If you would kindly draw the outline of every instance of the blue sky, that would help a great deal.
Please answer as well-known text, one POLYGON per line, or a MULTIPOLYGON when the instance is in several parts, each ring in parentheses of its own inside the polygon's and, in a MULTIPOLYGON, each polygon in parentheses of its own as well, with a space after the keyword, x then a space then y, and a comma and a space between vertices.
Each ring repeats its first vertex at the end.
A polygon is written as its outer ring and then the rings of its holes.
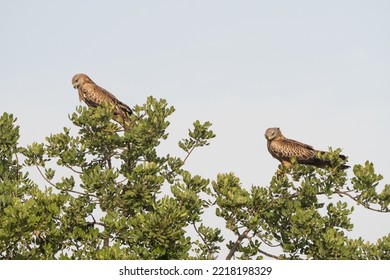
MULTIPOLYGON (((17 115, 22 134, 21 144, 43 141, 45 136, 70 126, 68 116, 79 104, 78 97, 71 84, 72 75, 85 72, 97 83, 113 93, 121 100, 131 106, 143 103, 149 95, 165 99, 177 109, 171 118, 170 137, 161 147, 161 151, 182 155, 176 143, 184 137, 194 120, 211 121, 217 137, 210 146, 195 153, 186 166, 193 172, 215 180, 218 172, 235 172, 246 187, 268 184, 279 163, 267 153, 264 131, 269 127, 279 126, 286 136, 310 144, 319 149, 341 147, 352 165, 369 160, 374 162, 377 171, 385 176, 384 182, 390 182, 389 156, 390 86, 390 1, 202 1, 0 1, 0 73, 1 95, 0 112, 6 111, 17 115)), ((373 241, 390 231, 389 216, 357 210, 353 217, 356 236, 362 236, 373 241)))

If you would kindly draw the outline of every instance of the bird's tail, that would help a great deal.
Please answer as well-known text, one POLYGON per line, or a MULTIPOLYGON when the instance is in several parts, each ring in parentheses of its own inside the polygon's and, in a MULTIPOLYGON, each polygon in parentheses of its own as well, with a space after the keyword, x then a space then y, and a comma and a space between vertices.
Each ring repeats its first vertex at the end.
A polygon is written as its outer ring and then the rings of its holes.
POLYGON ((118 112, 121 112, 122 115, 126 115, 126 117, 128 117, 133 114, 133 112, 131 108, 127 105, 119 101, 117 105, 118 108, 117 109, 118 112))

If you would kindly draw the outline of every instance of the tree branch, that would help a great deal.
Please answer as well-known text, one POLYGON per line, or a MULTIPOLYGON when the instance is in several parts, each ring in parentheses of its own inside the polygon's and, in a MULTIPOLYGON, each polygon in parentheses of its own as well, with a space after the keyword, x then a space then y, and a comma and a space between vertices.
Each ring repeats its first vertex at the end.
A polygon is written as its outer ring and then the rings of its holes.
POLYGON ((199 141, 189 150, 191 151, 187 152, 187 154, 183 161, 183 165, 184 165, 186 161, 195 148, 197 148, 199 145, 199 141))
POLYGON ((264 240, 261 236, 260 234, 256 234, 256 236, 260 238, 261 241, 269 247, 278 247, 282 244, 279 243, 279 244, 272 245, 274 244, 269 244, 268 241, 264 240))
POLYGON ((109 247, 109 237, 105 237, 107 238, 103 238, 103 248, 108 247, 109 247))
POLYGON ((74 172, 78 174, 83 174, 83 172, 75 170, 74 168, 69 165, 65 165, 65 166, 74 172))
POLYGON ((47 178, 42 172, 37 164, 36 167, 40 174, 48 184, 49 184, 53 187, 56 188, 56 185, 53 183, 48 179, 47 178))
MULTIPOLYGON (((130 129, 133 124, 137 121, 138 121, 143 118, 146 114, 147 113, 144 113, 140 115, 133 120, 128 122, 128 124, 126 124, 126 127, 130 129)), ((127 130, 125 129, 121 129, 119 130, 115 131, 117 132, 123 132, 127 130)), ((125 122, 126 121, 122 122, 125 123, 125 122)))
POLYGON ((212 256, 213 260, 214 258, 214 257, 211 252, 212 252, 212 247, 211 249, 208 243, 207 243, 202 234, 201 234, 196 226, 195 222, 192 223, 194 228, 197 233, 201 238, 204 244, 206 245, 209 252, 209 255, 212 256))
POLYGON ((258 249, 259 252, 264 255, 268 257, 276 259, 280 259, 281 258, 277 256, 266 252, 261 250, 262 249, 258 249))
MULTIPOLYGON (((47 178, 43 173, 38 166, 37 164, 36 167, 40 174, 46 182, 52 186, 53 187, 57 189, 57 186, 48 179, 47 178)), ((67 192, 69 192, 81 195, 93 197, 98 198, 96 195, 84 193, 72 190, 67 190, 67 192)))
POLYGON ((105 227, 105 224, 101 222, 96 221, 95 217, 91 214, 88 216, 91 216, 93 220, 93 222, 88 223, 94 225, 99 225, 105 227))
POLYGON ((248 234, 250 231, 250 229, 248 227, 241 235, 240 233, 236 241, 232 247, 226 258, 226 260, 230 260, 233 257, 239 246, 245 238, 248 238, 248 234))
POLYGON ((335 194, 339 194, 340 196, 344 195, 350 198, 358 204, 360 204, 367 209, 377 212, 382 213, 386 213, 390 212, 390 209, 387 209, 381 210, 373 208, 368 205, 363 204, 356 199, 357 198, 353 196, 346 191, 339 191, 338 190, 334 191, 335 194))

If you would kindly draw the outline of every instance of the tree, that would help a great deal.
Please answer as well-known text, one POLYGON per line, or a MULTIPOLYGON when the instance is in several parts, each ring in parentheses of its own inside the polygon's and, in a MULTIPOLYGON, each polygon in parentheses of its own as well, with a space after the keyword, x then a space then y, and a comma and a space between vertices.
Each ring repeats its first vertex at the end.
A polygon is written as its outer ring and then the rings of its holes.
POLYGON ((232 258, 247 259, 267 257, 281 259, 390 259, 390 235, 379 239, 377 243, 364 242, 361 238, 352 240, 344 233, 353 227, 349 217, 354 208, 335 196, 346 198, 358 205, 374 211, 389 212, 390 186, 386 184, 379 194, 376 187, 383 176, 375 174, 372 162, 354 166, 354 176, 349 182, 344 171, 339 170, 338 149, 324 156, 336 162, 333 168, 322 169, 294 164, 293 171, 284 170, 281 166, 267 187, 244 188, 234 173, 218 174, 214 181, 190 173, 184 166, 195 149, 208 145, 214 136, 210 122, 195 122, 186 139, 182 139, 178 144, 185 153, 183 158, 158 153, 158 145, 168 137, 166 130, 169 125, 167 119, 175 110, 164 101, 149 97, 143 106, 135 106, 129 130, 124 131, 120 125, 112 121, 113 108, 108 105, 95 108, 79 107, 70 117, 72 127, 47 137, 45 143, 33 143, 25 148, 18 145, 19 128, 13 115, 4 113, 0 119, 0 254, 2 259, 199 259, 232 258), (226 221, 226 230, 209 225, 218 217, 226 221), (44 180, 37 182, 33 181, 28 171, 39 173, 44 180), (236 239, 225 241, 227 230, 236 235, 236 239), (229 253, 225 256, 220 255, 222 246, 227 246, 229 253), (278 247, 277 253, 270 253, 269 247, 278 247), (205 211, 215 213, 215 217, 205 216, 205 211), (195 234, 187 234, 191 227, 195 234), (324 197, 326 202, 321 202, 320 197, 324 197))

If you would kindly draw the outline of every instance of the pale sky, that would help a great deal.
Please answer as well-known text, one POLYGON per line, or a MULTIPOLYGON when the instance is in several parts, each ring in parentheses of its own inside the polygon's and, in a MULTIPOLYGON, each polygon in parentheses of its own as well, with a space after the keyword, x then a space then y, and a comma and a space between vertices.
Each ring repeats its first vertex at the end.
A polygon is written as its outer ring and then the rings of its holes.
MULTIPOLYGON (((171 119, 170 136, 160 148, 161 152, 183 156, 176 143, 186 135, 194 120, 210 121, 217 136, 210 146, 195 152, 186 166, 192 172, 214 180, 219 172, 234 172, 248 189, 253 185, 267 186, 279 163, 268 154, 263 133, 269 127, 280 127, 285 136, 307 143, 319 149, 342 148, 345 155, 349 156, 350 165, 362 164, 367 160, 374 162, 376 170, 386 177, 382 184, 390 182, 390 133, 389 129, 390 113, 390 1, 230 1, 226 0, 166 1, 0 1, 0 75, 1 93, 0 114, 4 111, 15 114, 21 129, 21 145, 44 141, 44 137, 72 126, 68 117, 80 103, 71 83, 72 76, 77 73, 86 73, 98 84, 110 91, 128 105, 143 104, 149 95, 165 99, 177 109, 171 119)), ((372 241, 390 232, 390 215, 378 214, 355 207, 353 236, 359 236, 372 241)))

